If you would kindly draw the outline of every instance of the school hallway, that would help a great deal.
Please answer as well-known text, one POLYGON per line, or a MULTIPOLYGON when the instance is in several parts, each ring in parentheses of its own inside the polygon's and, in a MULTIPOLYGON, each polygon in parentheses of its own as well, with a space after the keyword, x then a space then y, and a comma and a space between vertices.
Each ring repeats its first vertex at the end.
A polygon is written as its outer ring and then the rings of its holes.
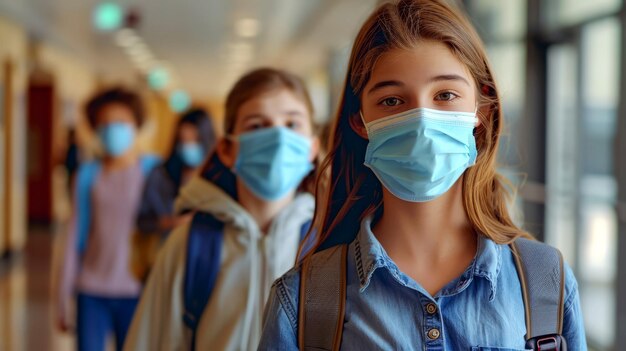
MULTIPOLYGON (((326 150, 346 103, 352 103, 356 124, 368 121, 364 97, 341 99, 353 89, 349 61, 359 28, 380 4, 389 0, 211 0, 182 2, 124 0, 0 0, 0 351, 73 351, 77 348, 74 333, 62 333, 54 316, 78 292, 94 292, 94 296, 136 299, 143 289, 131 261, 140 257, 146 273, 161 241, 138 243, 127 238, 143 232, 162 235, 190 221, 198 209, 194 198, 181 214, 173 210, 174 199, 186 181, 206 171, 218 141, 237 142, 245 130, 234 132, 239 108, 225 103, 237 80, 253 70, 266 67, 292 73, 302 81, 305 99, 292 95, 308 117, 312 133, 319 133, 321 155, 343 155, 326 150), (120 142, 106 141, 108 134, 120 135, 128 154, 157 156, 164 161, 161 180, 144 192, 144 183, 153 169, 142 164, 142 156, 126 176, 108 178, 93 198, 77 196, 78 210, 73 212, 71 195, 95 192, 95 175, 75 194, 79 167, 110 158, 120 142), (120 104, 120 97, 103 99, 100 108, 86 108, 95 97, 119 88, 126 91, 126 128, 119 129, 118 117, 98 123, 101 106, 120 104), (184 118, 193 110, 202 110, 213 129, 211 133, 184 118), (84 254, 86 238, 94 232, 106 234, 90 253, 84 254), (80 217, 103 203, 112 198, 99 220, 80 217), (143 230, 142 209, 159 207, 159 213, 146 211, 155 227, 143 230), (59 249, 72 240, 78 241, 67 250, 59 249), (51 295, 59 291, 64 298, 61 303, 51 295), (136 95, 139 104, 128 102, 128 95, 136 95), (53 283, 69 276, 57 290, 53 283), (84 267, 82 271, 86 277, 71 276, 84 267), (91 221, 103 224, 94 231, 91 221)), ((498 128, 503 123, 497 150, 497 171, 510 181, 511 202, 507 204, 513 224, 560 250, 577 280, 587 342, 591 351, 626 351, 626 120, 626 0, 440 0, 458 5, 481 37, 497 89, 484 84, 479 94, 494 93, 498 101, 498 128)), ((233 294, 216 306, 262 306, 274 276, 259 267, 285 272, 261 260, 263 251, 273 260, 281 258, 264 243, 245 251, 233 243, 232 251, 251 279, 237 271, 233 283, 251 304, 233 302, 233 294)), ((251 309, 243 314, 240 330, 232 326, 209 328, 221 336, 223 327, 256 339, 262 314, 251 309)), ((272 139, 294 142, 301 157, 293 156, 308 168, 314 139, 292 138, 282 128, 272 139)), ((276 163, 259 139, 243 138, 249 142, 248 159, 276 163)), ((403 97, 387 93, 370 105, 383 106, 392 98, 398 103, 403 97)), ((341 138, 345 150, 356 151, 364 142, 341 138)), ((462 113, 483 114, 482 101, 478 101, 462 113)), ((160 307, 187 300, 167 297, 157 302, 160 307)), ((233 168, 241 166, 241 155, 232 155, 233 168)), ((151 330, 143 340, 157 339, 160 333, 151 330)), ((392 151, 390 165, 404 160, 392 151)), ((476 140, 477 128, 463 140, 476 140)), ((103 343, 100 337, 79 338, 103 343)), ((182 324, 179 314, 169 320, 182 324)), ((273 117, 274 113, 246 114, 273 117)), ((115 349, 111 339, 106 350, 115 349)))

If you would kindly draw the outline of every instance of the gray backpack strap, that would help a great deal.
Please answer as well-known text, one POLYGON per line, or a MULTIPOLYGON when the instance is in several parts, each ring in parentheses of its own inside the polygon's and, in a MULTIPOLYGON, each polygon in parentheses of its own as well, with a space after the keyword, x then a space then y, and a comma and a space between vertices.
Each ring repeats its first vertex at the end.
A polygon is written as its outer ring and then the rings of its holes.
POLYGON ((343 244, 326 249, 306 258, 302 263, 301 272, 299 305, 298 338, 299 350, 304 351, 322 350, 331 351, 339 350, 341 341, 345 308, 346 292, 346 269, 348 245, 343 244))
POLYGON ((564 292, 564 282, 565 276, 563 259, 561 254, 557 249, 537 241, 521 238, 511 244, 521 285, 525 308, 527 333, 526 338, 528 348, 547 350, 566 350, 565 340, 561 337, 563 326, 564 292))

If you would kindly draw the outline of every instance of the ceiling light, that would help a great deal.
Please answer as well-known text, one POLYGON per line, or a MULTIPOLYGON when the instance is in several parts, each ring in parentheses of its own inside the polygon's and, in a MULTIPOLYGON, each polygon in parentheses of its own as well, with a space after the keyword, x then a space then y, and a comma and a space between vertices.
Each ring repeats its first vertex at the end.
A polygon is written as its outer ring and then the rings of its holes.
POLYGON ((118 31, 115 36, 115 40, 116 44, 122 47, 126 48, 131 47, 141 40, 135 33, 132 29, 125 28, 118 31))
POLYGON ((152 56, 143 56, 139 57, 132 57, 132 60, 135 65, 143 71, 144 71, 148 70, 154 66, 155 60, 152 56))
POLYGON ((162 90, 168 85, 169 81, 169 72, 162 67, 155 67, 149 71, 147 79, 148 79, 148 84, 152 89, 157 90, 162 90))
POLYGON ((124 12, 120 5, 116 3, 112 2, 100 2, 95 8, 92 15, 92 18, 94 26, 97 30, 105 32, 109 32, 117 29, 122 26, 124 16, 124 12))
POLYGON ((147 47, 143 46, 136 46, 138 47, 133 47, 128 49, 127 52, 131 59, 141 61, 150 58, 154 57, 153 56, 147 47))
POLYGON ((235 31, 238 36, 245 38, 250 38, 255 37, 259 34, 260 26, 258 20, 251 18, 243 18, 235 22, 235 31))
POLYGON ((181 113, 189 108, 191 104, 191 99, 187 93, 183 90, 175 90, 170 94, 169 99, 170 108, 177 113, 181 113))

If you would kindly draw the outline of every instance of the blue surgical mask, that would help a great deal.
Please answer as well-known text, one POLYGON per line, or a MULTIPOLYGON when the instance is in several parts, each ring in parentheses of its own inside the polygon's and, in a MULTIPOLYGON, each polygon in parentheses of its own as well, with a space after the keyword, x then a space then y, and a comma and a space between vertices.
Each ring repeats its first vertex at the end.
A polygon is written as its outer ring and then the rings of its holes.
POLYGON ((447 192, 466 170, 475 163, 477 152, 473 130, 477 120, 476 113, 444 111, 422 108, 417 108, 377 120, 365 124, 369 139, 364 164, 371 169, 387 190, 400 199, 413 202, 423 202, 432 200, 447 192))
POLYGON ((184 143, 178 146, 178 152, 184 164, 188 167, 194 168, 199 166, 202 162, 204 160, 205 154, 201 144, 196 142, 192 143, 184 143))
POLYGON ((276 127, 274 128, 267 128, 235 136, 239 143, 239 149, 234 168, 235 173, 254 194, 263 199, 270 201, 280 199, 298 187, 301 182, 310 172, 314 167, 309 160, 311 149, 311 140, 284 127, 276 127))
POLYGON ((131 148, 134 143, 135 137, 135 129, 130 123, 114 122, 103 126, 98 129, 97 133, 101 141, 107 155, 115 157, 123 154, 131 148))

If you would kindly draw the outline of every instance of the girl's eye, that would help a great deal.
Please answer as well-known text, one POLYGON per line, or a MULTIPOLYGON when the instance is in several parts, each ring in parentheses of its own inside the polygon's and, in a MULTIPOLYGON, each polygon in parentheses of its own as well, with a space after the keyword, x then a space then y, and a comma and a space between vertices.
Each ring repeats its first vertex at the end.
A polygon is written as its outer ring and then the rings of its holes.
POLYGON ((253 123, 246 126, 246 130, 255 130, 263 128, 263 124, 261 123, 253 123))
POLYGON ((441 92, 443 93, 439 93, 435 98, 435 100, 440 101, 449 101, 453 100, 459 96, 451 92, 441 92))
POLYGON ((286 125, 287 128, 292 129, 298 129, 300 127, 300 123, 297 121, 288 121, 286 125))
POLYGON ((385 106, 397 106, 401 104, 402 102, 403 101, 398 98, 394 97, 389 97, 391 98, 387 98, 382 101, 381 104, 385 106))

